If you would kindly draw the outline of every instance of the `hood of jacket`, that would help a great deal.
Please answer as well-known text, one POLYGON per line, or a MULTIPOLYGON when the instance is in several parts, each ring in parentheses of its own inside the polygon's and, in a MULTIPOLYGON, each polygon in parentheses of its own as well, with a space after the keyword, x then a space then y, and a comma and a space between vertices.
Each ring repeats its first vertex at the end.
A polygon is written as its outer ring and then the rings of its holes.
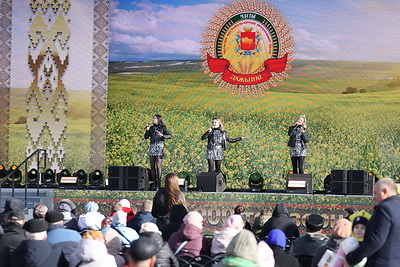
POLYGON ((178 233, 182 238, 182 240, 192 240, 198 238, 200 237, 198 236, 202 236, 201 229, 191 224, 182 224, 178 232, 178 233))
POLYGON ((157 243, 160 247, 161 249, 162 245, 163 247, 164 241, 161 234, 160 234, 156 232, 144 232, 140 234, 141 238, 142 236, 147 237, 148 237, 157 243))
POLYGON ((83 229, 100 230, 101 228, 101 223, 105 216, 98 212, 88 212, 84 214, 83 214, 79 217, 78 224, 79 227, 82 231, 83 229))
POLYGON ((288 216, 289 218, 289 212, 285 204, 277 204, 274 209, 272 215, 273 217, 284 216, 288 216))
POLYGON ((98 240, 88 239, 83 239, 75 251, 71 256, 71 258, 77 258, 79 263, 79 261, 89 262, 94 261, 108 254, 108 252, 105 244, 98 240))

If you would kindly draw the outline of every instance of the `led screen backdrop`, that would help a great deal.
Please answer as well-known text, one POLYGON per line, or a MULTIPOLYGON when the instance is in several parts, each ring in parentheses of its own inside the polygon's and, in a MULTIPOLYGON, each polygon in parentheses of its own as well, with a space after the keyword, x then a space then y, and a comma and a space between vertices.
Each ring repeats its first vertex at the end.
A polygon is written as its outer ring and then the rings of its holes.
POLYGON ((256 1, 155 1, 111 1, 110 27, 110 53, 107 146, 107 165, 148 165, 148 141, 143 138, 145 124, 156 114, 161 114, 173 138, 166 141, 166 155, 163 160, 164 173, 186 171, 194 177, 208 168, 205 159, 206 143, 199 138, 210 127, 212 116, 220 117, 230 137, 246 136, 243 141, 228 146, 223 164, 223 170, 228 178, 228 188, 245 188, 251 172, 259 172, 266 180, 265 188, 282 188, 286 174, 291 168, 287 140, 287 130, 299 114, 306 114, 310 138, 305 166, 306 172, 313 174, 316 188, 322 189, 322 180, 333 169, 365 169, 381 176, 388 176, 399 179, 399 134, 400 52, 398 48, 400 21, 397 15, 400 10, 398 1, 270 1, 266 2, 256 1), (207 52, 214 58, 227 58, 238 74, 247 75, 267 68, 254 68, 250 63, 234 59, 241 50, 259 52, 267 58, 253 64, 261 64, 268 58, 282 58, 287 52, 288 60, 283 72, 272 72, 272 80, 262 86, 232 85, 220 76, 225 70, 213 71, 207 60, 207 52), (235 31, 242 19, 247 25, 243 30, 235 31), (269 32, 260 30, 262 25, 268 28, 268 22, 273 25, 269 32), (241 13, 251 14, 247 17, 234 17, 241 13), (261 52, 256 50, 258 43, 263 44, 261 52))
MULTIPOLYGON (((45 149, 47 153, 47 167, 57 171, 66 168, 73 172, 81 168, 90 173, 93 169, 105 169, 105 141, 108 57, 109 1, 80 1, 76 0, 50 1, 38 1, 2 1, 2 61, 2 112, 2 137, 1 163, 8 167, 12 164, 19 164, 37 149, 45 149)), ((36 157, 28 162, 29 167, 37 167, 36 157)))

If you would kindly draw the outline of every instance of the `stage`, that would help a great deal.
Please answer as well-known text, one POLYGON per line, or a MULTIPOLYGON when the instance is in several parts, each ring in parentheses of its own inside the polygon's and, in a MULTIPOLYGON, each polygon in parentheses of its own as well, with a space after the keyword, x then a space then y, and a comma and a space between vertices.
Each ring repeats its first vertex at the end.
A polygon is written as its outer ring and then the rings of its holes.
MULTIPOLYGON (((234 207, 238 205, 243 205, 246 209, 245 213, 247 220, 253 223, 254 219, 262 209, 266 209, 271 216, 275 204, 280 203, 286 204, 294 221, 299 227, 301 231, 304 231, 305 219, 310 213, 318 213, 326 219, 323 231, 329 234, 335 221, 343 216, 345 208, 351 206, 359 210, 363 209, 372 212, 374 204, 372 196, 307 194, 273 193, 243 192, 220 192, 216 193, 194 192, 184 192, 188 205, 188 209, 199 211, 204 217, 204 232, 211 233, 218 229, 220 229, 225 218, 233 213, 234 207)), ((109 212, 113 204, 119 200, 125 198, 131 201, 132 208, 135 212, 140 208, 142 201, 148 199, 152 200, 155 193, 154 191, 123 191, 101 190, 76 190, 56 189, 54 192, 54 204, 56 205, 61 199, 68 198, 72 200, 77 206, 79 212, 83 212, 83 205, 89 201, 94 201, 98 203, 101 211, 105 214, 109 212)))

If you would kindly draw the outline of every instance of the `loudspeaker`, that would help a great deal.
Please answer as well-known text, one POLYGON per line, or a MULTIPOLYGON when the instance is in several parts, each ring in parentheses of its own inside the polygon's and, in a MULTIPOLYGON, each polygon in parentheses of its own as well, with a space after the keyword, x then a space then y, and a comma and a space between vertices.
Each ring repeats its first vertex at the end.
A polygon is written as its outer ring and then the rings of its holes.
POLYGON ((331 173, 331 181, 332 188, 331 192, 333 193, 342 194, 347 194, 348 192, 348 185, 347 170, 332 170, 331 173))
POLYGON ((109 166, 108 171, 108 177, 125 177, 125 167, 123 166, 109 166))
POLYGON ((139 166, 128 166, 126 167, 125 168, 125 177, 129 177, 142 178, 148 177, 147 169, 143 167, 139 166))
POLYGON ((113 189, 122 190, 126 189, 125 184, 125 178, 121 177, 109 177, 108 181, 108 185, 109 189, 113 189))
POLYGON ((204 172, 197 175, 197 186, 199 191, 208 192, 223 192, 226 188, 224 177, 222 173, 208 172, 204 172))
POLYGON ((286 183, 287 192, 294 193, 307 193, 309 194, 313 192, 312 185, 312 175, 310 174, 288 174, 287 179, 287 185, 286 183))
POLYGON ((364 170, 348 170, 347 175, 349 184, 348 191, 349 194, 360 195, 372 195, 373 189, 374 177, 364 170))

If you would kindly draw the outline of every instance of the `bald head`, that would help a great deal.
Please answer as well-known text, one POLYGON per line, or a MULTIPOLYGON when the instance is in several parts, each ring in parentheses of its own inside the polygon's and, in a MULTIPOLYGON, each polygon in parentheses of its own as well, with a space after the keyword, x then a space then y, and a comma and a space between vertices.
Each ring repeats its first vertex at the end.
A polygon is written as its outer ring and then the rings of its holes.
POLYGON ((397 187, 394 181, 390 178, 382 178, 375 184, 374 189, 374 199, 376 204, 380 203, 387 198, 398 194, 397 191, 397 187))

